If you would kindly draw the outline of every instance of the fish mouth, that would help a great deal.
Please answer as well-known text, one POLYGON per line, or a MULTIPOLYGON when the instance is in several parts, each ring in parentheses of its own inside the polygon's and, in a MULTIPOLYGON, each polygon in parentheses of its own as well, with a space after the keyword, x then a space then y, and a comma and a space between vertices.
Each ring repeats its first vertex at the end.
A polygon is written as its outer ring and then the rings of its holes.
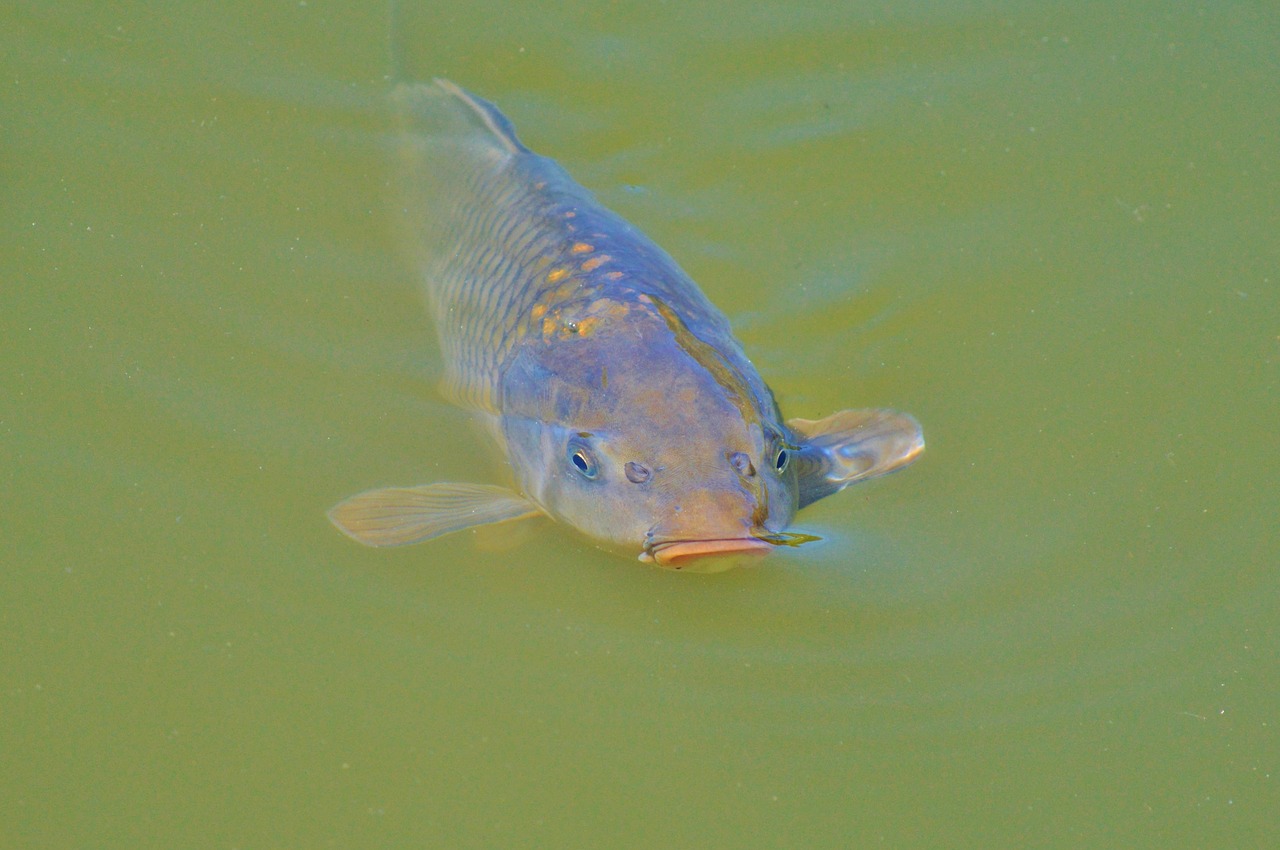
POLYGON ((690 564, 712 558, 718 564, 702 564, 714 571, 731 567, 733 563, 723 560, 728 556, 759 556, 771 551, 773 543, 754 537, 736 537, 732 538, 663 541, 647 545, 640 556, 641 561, 653 561, 659 566, 677 570, 687 568, 690 564))
POLYGON ((742 556, 759 557, 779 546, 794 547, 821 540, 818 536, 794 532, 763 532, 747 537, 684 540, 678 539, 647 541, 639 558, 642 562, 651 562, 670 569, 697 572, 719 572, 727 570, 741 562, 742 556))

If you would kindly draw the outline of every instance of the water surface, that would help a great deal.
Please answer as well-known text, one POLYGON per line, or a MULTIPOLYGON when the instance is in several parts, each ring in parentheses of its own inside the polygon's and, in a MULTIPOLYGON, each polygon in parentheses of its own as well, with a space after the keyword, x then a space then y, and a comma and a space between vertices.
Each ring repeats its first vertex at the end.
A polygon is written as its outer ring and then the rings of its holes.
POLYGON ((406 4, 390 35, 385 11, 310 0, 276 5, 25 4, 4 13, 4 287, 0 290, 3 606, 0 610, 0 844, 7 847, 1263 847, 1279 841, 1277 780, 1277 356, 1280 352, 1277 15, 1264 4, 1065 3, 737 4, 406 4), (447 76, 503 106, 529 145, 549 155, 673 254, 727 314, 788 415, 813 418, 842 407, 895 406, 921 419, 931 447, 911 470, 816 503, 797 524, 825 540, 719 576, 671 575, 602 551, 548 523, 386 552, 358 548, 327 525, 324 509, 365 486, 492 476, 493 452, 434 391, 440 360, 395 237, 386 109, 393 52, 402 75, 447 76))

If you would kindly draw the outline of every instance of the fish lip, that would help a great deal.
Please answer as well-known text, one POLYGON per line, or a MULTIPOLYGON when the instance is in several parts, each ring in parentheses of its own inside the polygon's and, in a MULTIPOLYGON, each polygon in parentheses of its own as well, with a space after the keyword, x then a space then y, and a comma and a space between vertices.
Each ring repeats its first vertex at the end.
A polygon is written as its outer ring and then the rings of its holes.
POLYGON ((675 569, 683 569, 690 561, 715 556, 746 555, 759 556, 771 551, 773 545, 768 541, 755 537, 732 537, 705 539, 677 539, 646 543, 640 559, 646 561, 652 560, 659 566, 675 569))

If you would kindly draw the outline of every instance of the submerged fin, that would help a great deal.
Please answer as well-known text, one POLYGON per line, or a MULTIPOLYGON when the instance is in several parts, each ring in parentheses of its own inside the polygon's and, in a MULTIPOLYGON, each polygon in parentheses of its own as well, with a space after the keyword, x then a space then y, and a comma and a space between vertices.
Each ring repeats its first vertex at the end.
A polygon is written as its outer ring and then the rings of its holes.
POLYGON ((820 420, 791 419, 787 424, 801 439, 803 444, 798 455, 799 506, 803 507, 819 499, 837 492, 852 483, 888 473, 908 465, 923 451, 925 444, 920 424, 910 415, 888 410, 868 409, 841 411, 820 420))
POLYGON ((514 127, 508 118, 497 109, 493 104, 466 91, 452 82, 442 78, 435 78, 434 82, 437 87, 455 98, 471 110, 484 127, 512 153, 530 153, 529 149, 520 142, 516 135, 514 127))
POLYGON ((392 95, 407 129, 444 141, 465 142, 481 147, 489 146, 507 154, 519 154, 531 152, 519 141, 512 124, 493 104, 466 91, 448 80, 436 78, 433 85, 404 83, 397 86, 392 95))
POLYGON ((397 546, 425 541, 440 535, 474 526, 528 517, 542 513, 537 507, 511 490, 497 486, 457 483, 438 483, 413 487, 395 487, 366 491, 341 502, 328 512, 329 519, 342 531, 359 542, 371 546, 397 546))

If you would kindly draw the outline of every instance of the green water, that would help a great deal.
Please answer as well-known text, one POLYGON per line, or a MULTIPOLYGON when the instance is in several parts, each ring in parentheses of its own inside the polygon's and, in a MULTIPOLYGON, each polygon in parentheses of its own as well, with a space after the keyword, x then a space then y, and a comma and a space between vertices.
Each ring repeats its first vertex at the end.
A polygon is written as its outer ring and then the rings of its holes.
POLYGON ((0 176, 4 278, 0 293, 0 848, 989 847, 1262 848, 1280 845, 1280 546, 1277 542, 1280 289, 1280 15, 1271 3, 1100 3, 602 4, 406 4, 389 40, 385 9, 313 0, 272 4, 23 3, 0 12, 0 176), (503 106, 523 135, 668 249, 727 314, 788 415, 814 418, 843 407, 896 406, 922 420, 930 449, 911 470, 819 502, 796 525, 825 539, 751 568, 710 576, 668 574, 603 551, 548 523, 386 552, 358 548, 327 524, 323 510, 354 491, 383 484, 492 477, 491 449, 433 390, 440 361, 393 230, 386 112, 389 42, 408 73, 447 76, 503 106))

